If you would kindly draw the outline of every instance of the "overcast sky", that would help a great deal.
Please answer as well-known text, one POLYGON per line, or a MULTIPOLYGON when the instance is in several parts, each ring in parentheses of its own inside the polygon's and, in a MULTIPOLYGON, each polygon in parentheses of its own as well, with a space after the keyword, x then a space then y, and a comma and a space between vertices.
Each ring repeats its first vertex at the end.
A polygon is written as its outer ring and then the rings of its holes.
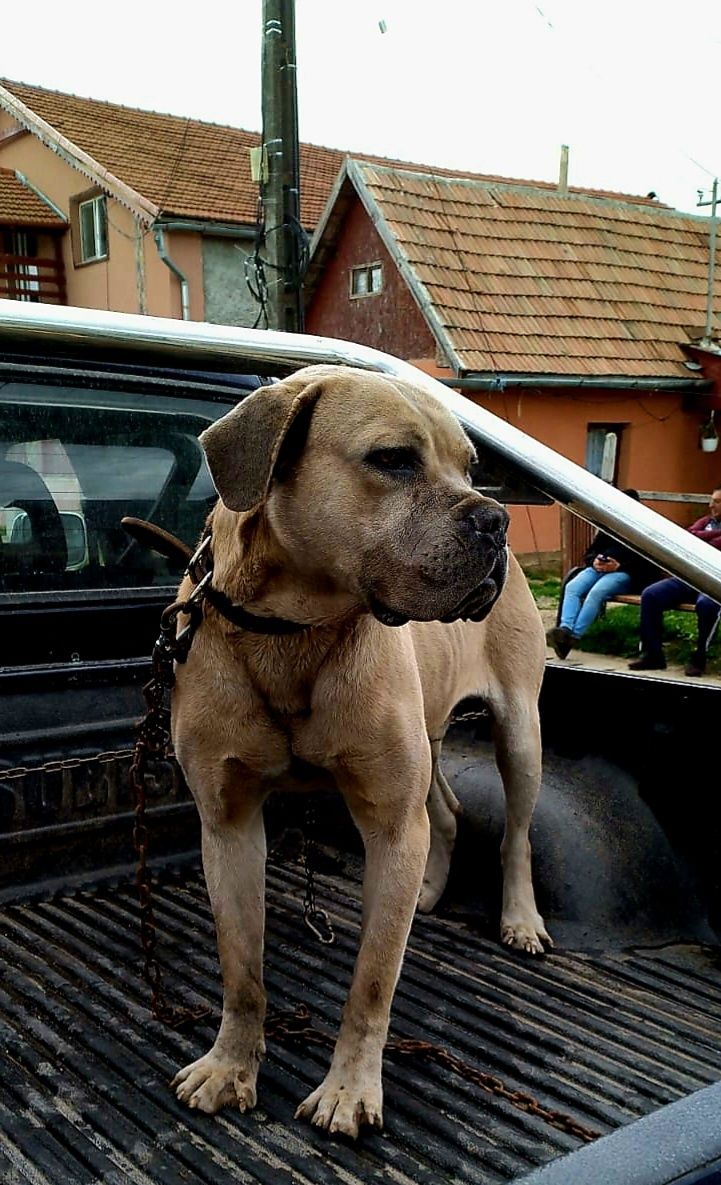
MULTIPOLYGON (((570 145, 570 184, 645 194, 652 190, 666 203, 696 213, 697 190, 710 190, 714 174, 721 173, 720 102, 721 2, 715 0, 457 0, 296 0, 300 139, 324 145, 479 172, 548 180, 557 178, 561 143, 570 145)), ((262 0, 208 0, 157 7, 146 0, 129 0, 97 10, 85 0, 36 0, 2 5, 0 75, 77 94, 259 130, 262 0)))

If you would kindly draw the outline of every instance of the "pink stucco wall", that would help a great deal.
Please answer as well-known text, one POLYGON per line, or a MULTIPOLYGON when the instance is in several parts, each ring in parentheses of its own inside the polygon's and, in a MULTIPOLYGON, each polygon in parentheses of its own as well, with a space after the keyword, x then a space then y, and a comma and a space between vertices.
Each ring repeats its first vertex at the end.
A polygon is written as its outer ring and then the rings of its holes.
MULTIPOLYGON (((62 238, 68 305, 171 317, 181 317, 179 281, 160 259, 152 233, 134 217, 130 210, 115 199, 108 197, 108 259, 76 266, 74 262, 70 228, 62 238)), ((94 183, 85 174, 62 159, 30 133, 0 141, 0 166, 20 171, 68 217, 71 199, 91 188, 94 183)), ((199 234, 167 233, 165 249, 189 279, 191 319, 202 320, 204 315, 202 264, 202 240, 199 234)), ((11 124, 9 116, 0 111, 0 133, 11 124)))

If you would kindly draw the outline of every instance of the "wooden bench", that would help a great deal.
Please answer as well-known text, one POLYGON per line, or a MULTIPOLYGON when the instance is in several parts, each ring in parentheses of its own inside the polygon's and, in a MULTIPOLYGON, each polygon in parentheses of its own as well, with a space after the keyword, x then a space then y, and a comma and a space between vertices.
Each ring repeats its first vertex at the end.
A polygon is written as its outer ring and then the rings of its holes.
MULTIPOLYGON (((639 607, 642 600, 640 594, 620 594, 614 597, 608 599, 615 603, 632 605, 639 607)), ((695 612, 696 604, 688 603, 682 603, 673 607, 673 611, 682 611, 695 612)))

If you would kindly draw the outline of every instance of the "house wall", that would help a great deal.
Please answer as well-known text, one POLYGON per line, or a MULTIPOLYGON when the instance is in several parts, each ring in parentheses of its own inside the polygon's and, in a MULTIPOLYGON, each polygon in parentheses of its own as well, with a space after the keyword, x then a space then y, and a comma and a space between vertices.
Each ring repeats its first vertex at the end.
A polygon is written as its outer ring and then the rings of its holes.
MULTIPOLYGON (((184 274, 189 284, 189 308, 191 320, 205 320, 205 307, 203 281, 203 252, 202 235, 190 232, 169 232, 165 236, 166 251, 169 257, 184 274)), ((156 264, 164 270, 170 278, 170 291, 168 301, 168 311, 160 312, 154 307, 149 307, 148 312, 154 315, 167 316, 180 318, 182 314, 181 292, 179 280, 162 261, 154 248, 151 257, 151 267, 156 264)))
MULTIPOLYGON (((583 466, 590 424, 623 424, 617 486, 659 491, 705 493, 721 482, 721 454, 703 454, 698 441, 699 424, 708 416, 708 408, 697 397, 693 409, 687 407, 682 396, 634 391, 592 390, 581 387, 561 391, 545 388, 472 393, 462 393, 484 408, 583 466)), ((354 200, 335 236, 335 252, 326 262, 307 311, 307 332, 348 339, 392 353, 439 377, 450 377, 451 371, 439 369, 437 345, 408 288, 358 199, 354 200), (349 294, 351 268, 379 260, 384 264, 384 288, 380 294, 353 300, 349 294)), ((560 515, 558 507, 511 507, 511 545, 518 555, 558 563, 560 543, 560 515)), ((702 513, 699 507, 651 501, 653 509, 684 526, 702 513)))
POLYGON ((202 245, 203 261, 203 288, 205 304, 205 319, 211 323, 250 327, 255 325, 260 309, 247 284, 244 261, 252 255, 253 245, 251 240, 204 236, 202 245))
MULTIPOLYGON (((721 454, 703 454, 698 443, 698 428, 705 414, 700 410, 685 410, 682 395, 594 390, 579 388, 559 392, 544 390, 462 393, 487 410, 582 466, 585 460, 588 425, 610 423, 623 425, 617 484, 621 488, 705 494, 721 482, 721 454)), ((560 549, 560 517, 558 507, 511 506, 510 544, 515 553, 529 561, 537 557, 540 563, 553 562, 560 549)), ((685 527, 704 512, 702 507, 662 502, 647 502, 652 509, 685 527)), ((428 359, 414 362, 434 377, 451 377, 428 359)))
POLYGON ((306 316, 306 331, 349 340, 395 354, 402 358, 435 356, 435 342, 408 288, 360 202, 356 200, 350 207, 339 233, 335 254, 326 261, 321 279, 308 305, 306 316), (351 268, 378 261, 383 264, 383 287, 381 292, 367 296, 350 298, 351 268))
MULTIPOLYGON (((181 317, 180 283, 159 257, 153 237, 125 206, 108 197, 108 259, 75 266, 71 233, 66 233, 63 240, 63 256, 66 276, 68 305, 126 312, 146 312, 158 316, 181 317)), ((0 141, 0 165, 20 171, 69 218, 71 199, 93 187, 90 179, 62 159, 30 133, 0 141)), ((166 247, 169 254, 189 279, 191 319, 204 319, 202 243, 201 235, 167 232, 166 247)), ((0 134, 13 123, 6 113, 0 112, 0 134)))

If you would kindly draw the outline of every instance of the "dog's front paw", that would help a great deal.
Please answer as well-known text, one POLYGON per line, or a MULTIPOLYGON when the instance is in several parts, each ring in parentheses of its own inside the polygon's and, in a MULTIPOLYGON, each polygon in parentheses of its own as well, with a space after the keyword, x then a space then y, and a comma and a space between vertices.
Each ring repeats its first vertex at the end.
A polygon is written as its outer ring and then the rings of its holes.
POLYGON ((501 923, 501 940, 503 944, 530 954, 544 954, 544 945, 552 949, 554 944, 545 927, 544 921, 539 914, 534 911, 533 916, 526 918, 518 916, 503 916, 501 923))
POLYGON ((358 1086, 350 1080, 344 1081, 340 1075, 336 1075, 331 1071, 323 1082, 296 1110, 296 1117, 310 1120, 313 1125, 333 1133, 340 1133, 357 1139, 361 1125, 381 1129, 383 1125, 382 1114, 382 1088, 379 1079, 358 1086))
POLYGON ((178 1072, 170 1084, 175 1088, 177 1097, 191 1108, 213 1114, 226 1104, 236 1104, 241 1112, 246 1112, 256 1105, 256 1089, 257 1065, 251 1070, 240 1062, 232 1061, 222 1057, 212 1051, 178 1072))

